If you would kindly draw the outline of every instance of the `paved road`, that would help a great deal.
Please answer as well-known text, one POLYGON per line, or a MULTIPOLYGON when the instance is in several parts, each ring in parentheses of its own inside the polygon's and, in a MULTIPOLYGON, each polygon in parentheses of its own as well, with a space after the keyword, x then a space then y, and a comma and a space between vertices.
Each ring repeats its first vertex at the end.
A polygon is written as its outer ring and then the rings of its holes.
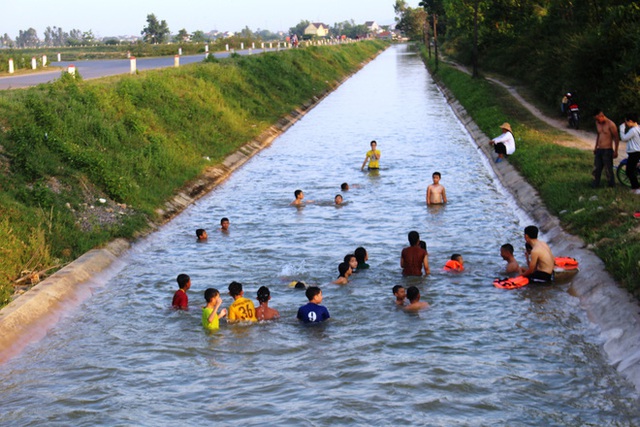
MULTIPOLYGON (((60 67, 54 70, 13 76, 0 77, 0 90, 15 89, 28 87, 44 83, 50 82, 60 77, 62 71, 66 71, 67 67, 72 64, 76 66, 77 72, 85 79, 91 79, 122 74, 126 74, 130 72, 130 59, 115 59, 113 60, 92 60, 68 62, 64 61, 60 62, 51 62, 50 67, 60 67)), ((153 69, 170 67, 174 66, 174 56, 168 57, 140 58, 136 59, 137 70, 142 71, 153 69)), ((180 65, 184 65, 202 61, 205 54, 180 56, 180 65)), ((252 51, 248 50, 237 51, 238 54, 247 55, 254 53, 261 53, 263 49, 256 49, 252 51)), ((211 54, 217 58, 225 58, 229 56, 231 52, 219 52, 211 54)), ((275 51, 278 49, 264 49, 267 51, 275 51)))

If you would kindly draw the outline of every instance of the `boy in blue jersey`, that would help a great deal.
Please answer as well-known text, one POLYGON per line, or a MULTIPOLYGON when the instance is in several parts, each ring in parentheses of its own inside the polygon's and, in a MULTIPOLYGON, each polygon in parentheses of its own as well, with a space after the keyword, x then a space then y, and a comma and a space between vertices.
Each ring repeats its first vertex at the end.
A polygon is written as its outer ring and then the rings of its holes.
POLYGON ((306 291, 306 295, 310 303, 300 307, 297 313, 297 319, 305 323, 315 323, 324 321, 330 318, 327 308, 321 305, 322 299, 322 292, 320 288, 315 286, 311 286, 306 291))

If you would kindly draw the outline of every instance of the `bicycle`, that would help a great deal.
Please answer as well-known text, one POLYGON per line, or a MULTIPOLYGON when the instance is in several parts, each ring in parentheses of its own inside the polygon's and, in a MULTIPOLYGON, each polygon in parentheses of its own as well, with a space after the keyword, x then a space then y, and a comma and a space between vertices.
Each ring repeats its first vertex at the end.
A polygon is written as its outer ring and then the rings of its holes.
MULTIPOLYGON (((619 182, 623 185, 627 187, 632 187, 628 177, 626 173, 626 169, 628 158, 624 158, 616 168, 616 175, 619 182)), ((638 163, 637 168, 638 175, 640 178, 640 163, 638 163)))

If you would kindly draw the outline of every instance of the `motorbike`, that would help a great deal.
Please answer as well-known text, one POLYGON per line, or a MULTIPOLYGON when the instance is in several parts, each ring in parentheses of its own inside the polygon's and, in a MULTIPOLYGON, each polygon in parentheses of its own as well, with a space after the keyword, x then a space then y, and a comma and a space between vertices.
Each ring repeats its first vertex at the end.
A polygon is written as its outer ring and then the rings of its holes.
POLYGON ((580 116, 579 112, 579 108, 577 104, 578 103, 573 102, 569 104, 568 109, 568 121, 569 127, 570 127, 577 130, 579 127, 580 116))

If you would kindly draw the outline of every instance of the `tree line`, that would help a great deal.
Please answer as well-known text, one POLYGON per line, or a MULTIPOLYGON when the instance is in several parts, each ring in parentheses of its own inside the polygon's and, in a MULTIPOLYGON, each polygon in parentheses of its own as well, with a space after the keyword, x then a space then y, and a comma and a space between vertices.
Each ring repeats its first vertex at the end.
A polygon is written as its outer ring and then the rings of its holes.
POLYGON ((417 8, 410 8, 404 0, 396 0, 394 7, 397 17, 397 27, 412 39, 433 43, 434 19, 438 19, 436 29, 438 43, 449 57, 468 65, 476 64, 479 69, 516 77, 532 89, 542 99, 550 105, 558 105, 563 94, 570 91, 577 96, 584 114, 589 116, 595 108, 602 108, 611 118, 620 118, 627 112, 640 110, 640 3, 624 0, 422 0, 417 8))

